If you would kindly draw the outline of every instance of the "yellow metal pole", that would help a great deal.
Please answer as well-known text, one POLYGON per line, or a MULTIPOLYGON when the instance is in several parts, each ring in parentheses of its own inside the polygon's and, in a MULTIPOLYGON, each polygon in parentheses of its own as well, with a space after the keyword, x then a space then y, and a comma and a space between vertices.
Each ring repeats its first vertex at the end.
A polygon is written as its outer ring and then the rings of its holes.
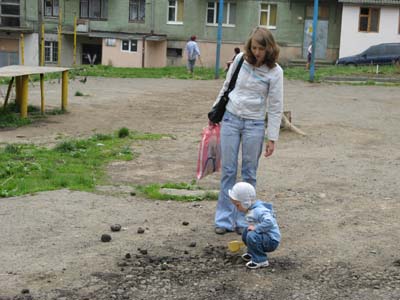
POLYGON ((61 66, 61 58, 62 40, 62 35, 61 37, 62 31, 62 12, 60 8, 59 12, 59 16, 58 33, 58 66, 61 66))
POLYGON ((62 72, 62 107, 61 107, 64 112, 67 108, 68 102, 68 72, 67 70, 62 72))
POLYGON ((73 64, 75 67, 76 63, 76 52, 77 48, 76 50, 77 42, 77 18, 75 15, 74 20, 74 35, 73 52, 73 64))
POLYGON ((44 94, 44 74, 40 74, 40 83, 41 99, 41 114, 44 114, 44 105, 45 101, 44 94))
POLYGON ((22 75, 21 84, 21 97, 20 114, 21 118, 25 118, 27 117, 28 107, 28 95, 29 79, 29 75, 22 75))
POLYGON ((41 39, 41 51, 40 62, 40 66, 44 66, 45 58, 45 27, 43 23, 41 25, 41 32, 42 30, 41 39))
POLYGON ((5 111, 11 91, 14 80, 14 76, 13 78, 12 76, 8 86, 7 93, 5 98, 3 110, 5 111))
POLYGON ((21 76, 16 76, 15 79, 15 92, 16 94, 15 99, 15 103, 16 103, 18 107, 20 107, 21 99, 21 76))
POLYGON ((21 54, 21 65, 24 65, 24 35, 22 32, 20 35, 21 54))

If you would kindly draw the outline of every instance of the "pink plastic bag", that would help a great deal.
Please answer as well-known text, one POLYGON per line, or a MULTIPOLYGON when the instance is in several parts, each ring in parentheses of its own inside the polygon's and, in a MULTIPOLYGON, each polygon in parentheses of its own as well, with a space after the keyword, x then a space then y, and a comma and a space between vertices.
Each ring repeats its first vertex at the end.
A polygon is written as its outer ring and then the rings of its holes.
POLYGON ((220 171, 221 165, 221 158, 220 135, 220 124, 210 124, 202 130, 202 137, 199 150, 197 166, 197 181, 209 174, 220 171))

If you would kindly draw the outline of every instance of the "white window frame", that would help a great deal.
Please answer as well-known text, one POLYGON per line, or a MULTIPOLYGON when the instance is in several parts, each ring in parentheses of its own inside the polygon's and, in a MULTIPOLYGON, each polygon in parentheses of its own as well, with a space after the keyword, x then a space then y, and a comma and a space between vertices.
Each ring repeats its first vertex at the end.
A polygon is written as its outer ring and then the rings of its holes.
POLYGON ((43 3, 44 7, 43 9, 44 13, 44 17, 49 18, 58 17, 59 15, 59 9, 60 5, 59 0, 49 0, 51 1, 51 5, 47 6, 46 0, 44 0, 43 3), (51 7, 51 12, 49 15, 46 11, 48 7, 51 7))
POLYGON ((56 41, 45 41, 45 52, 46 54, 46 50, 49 50, 49 58, 48 60, 45 54, 45 64, 46 63, 57 63, 58 61, 58 50, 59 52, 58 46, 58 42, 56 41), (57 48, 57 53, 55 53, 55 45, 57 48))
POLYGON ((132 22, 138 22, 142 23, 145 22, 145 11, 146 1, 144 0, 130 0, 129 3, 129 21, 132 22), (132 18, 131 13, 133 7, 135 2, 136 2, 137 6, 137 12, 136 10, 137 16, 137 18, 132 18), (143 18, 140 18, 140 14, 142 6, 143 8, 144 6, 144 14, 143 18))
MULTIPOLYGON (((179 2, 178 0, 174 0, 175 4, 174 5, 170 5, 169 0, 166 1, 168 1, 167 10, 167 24, 176 24, 181 25, 183 24, 183 20, 181 21, 177 21, 178 11, 178 6, 179 2), (175 12, 175 20, 173 21, 169 20, 170 18, 169 14, 170 8, 173 8, 175 12)), ((183 7, 184 5, 184 0, 183 2, 183 7)), ((184 8, 185 7, 181 8, 184 9, 184 8)))
MULTIPOLYGON (((264 27, 270 29, 275 29, 278 27, 275 25, 270 25, 269 23, 271 19, 270 20, 271 5, 277 6, 276 7, 276 14, 278 13, 277 10, 278 12, 277 4, 275 3, 271 3, 261 2, 259 8, 259 18, 258 22, 259 26, 264 27), (267 14, 268 25, 261 25, 261 16, 262 12, 266 12, 267 14), (263 9, 262 7, 263 5, 267 5, 268 7, 267 9, 263 9)), ((277 16, 274 17, 277 18, 277 16)))
MULTIPOLYGON (((207 3, 206 20, 206 24, 209 26, 218 26, 218 10, 217 12, 219 0, 215 0, 213 1, 208 1, 207 3), (214 11, 213 16, 213 23, 209 23, 208 20, 208 14, 209 10, 213 10, 214 11), (209 3, 213 3, 214 5, 211 9, 209 6, 209 3)), ((234 27, 237 25, 229 23, 230 18, 231 4, 237 5, 236 4, 236 2, 232 1, 225 1, 224 4, 224 8, 226 5, 226 17, 224 14, 224 17, 228 23, 221 24, 225 27, 234 27)))
POLYGON ((121 52, 130 53, 134 53, 138 52, 138 40, 131 40, 123 39, 125 40, 121 40, 121 52), (129 43, 129 49, 127 50, 123 49, 123 43, 124 41, 128 41, 129 43), (132 50, 132 44, 135 43, 136 45, 136 50, 132 50))

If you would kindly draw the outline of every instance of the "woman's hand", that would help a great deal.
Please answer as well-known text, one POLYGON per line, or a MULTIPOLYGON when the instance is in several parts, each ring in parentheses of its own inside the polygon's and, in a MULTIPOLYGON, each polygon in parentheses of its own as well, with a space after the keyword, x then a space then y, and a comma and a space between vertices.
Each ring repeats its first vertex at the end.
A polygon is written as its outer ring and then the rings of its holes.
POLYGON ((249 225, 247 230, 250 231, 254 231, 255 230, 255 226, 253 225, 249 225))
POLYGON ((275 142, 270 140, 266 143, 266 147, 264 155, 266 157, 268 157, 272 155, 274 151, 275 146, 275 142))

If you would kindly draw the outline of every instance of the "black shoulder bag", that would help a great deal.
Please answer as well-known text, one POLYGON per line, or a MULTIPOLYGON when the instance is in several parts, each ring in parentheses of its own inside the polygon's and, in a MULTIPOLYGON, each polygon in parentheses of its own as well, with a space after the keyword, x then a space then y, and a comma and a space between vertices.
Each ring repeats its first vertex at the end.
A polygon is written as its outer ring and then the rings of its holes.
POLYGON ((218 102, 212 109, 208 114, 208 119, 213 123, 219 123, 222 119, 226 109, 226 106, 229 100, 229 93, 234 89, 238 75, 239 72, 244 60, 244 57, 242 56, 232 77, 229 84, 227 91, 225 91, 218 102))

